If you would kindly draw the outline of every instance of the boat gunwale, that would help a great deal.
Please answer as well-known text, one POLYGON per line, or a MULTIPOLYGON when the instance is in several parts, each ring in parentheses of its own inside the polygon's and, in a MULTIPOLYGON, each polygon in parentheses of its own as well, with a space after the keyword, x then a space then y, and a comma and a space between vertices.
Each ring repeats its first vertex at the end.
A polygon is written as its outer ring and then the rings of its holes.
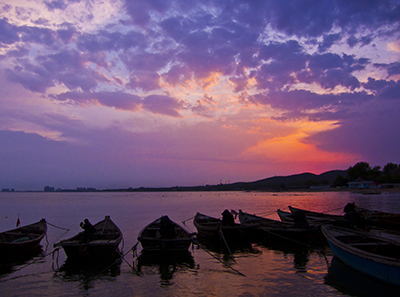
MULTIPOLYGON (((364 250, 350 244, 344 243, 336 237, 342 235, 334 235, 330 232, 335 232, 340 233, 340 231, 332 231, 332 229, 336 229, 344 232, 351 233, 346 235, 351 235, 360 236, 360 235, 382 241, 382 243, 387 243, 391 245, 398 246, 400 249, 400 244, 389 240, 372 235, 370 235, 348 229, 330 225, 325 225, 320 228, 328 241, 337 247, 356 256, 376 262, 382 264, 396 267, 400 267, 400 258, 396 258, 385 256, 370 252, 364 250)), ((375 245, 380 246, 379 242, 375 245)))

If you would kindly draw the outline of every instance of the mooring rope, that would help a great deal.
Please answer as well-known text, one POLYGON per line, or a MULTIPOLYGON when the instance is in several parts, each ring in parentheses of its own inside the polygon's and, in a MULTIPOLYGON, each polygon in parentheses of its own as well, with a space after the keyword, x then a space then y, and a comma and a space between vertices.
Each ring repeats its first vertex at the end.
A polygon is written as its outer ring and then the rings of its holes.
POLYGON ((211 256, 215 259, 222 263, 224 265, 232 270, 238 274, 242 276, 246 276, 246 275, 237 270, 230 265, 224 262, 220 259, 212 254, 210 252, 197 242, 193 240, 194 245, 195 244, 202 249, 208 254, 211 256))
POLYGON ((129 263, 125 258, 125 257, 131 250, 133 253, 133 257, 135 257, 135 253, 137 249, 137 247, 139 243, 138 241, 132 248, 128 250, 128 252, 122 255, 121 256, 121 257, 131 268, 137 275, 140 275, 138 271, 136 270, 134 266, 129 263))
POLYGON ((220 227, 219 231, 222 238, 225 244, 230 255, 230 256, 235 263, 236 263, 236 262, 228 245, 223 233, 222 229, 220 227))
MULTIPOLYGON (((49 252, 42 256, 37 258, 38 259, 34 259, 30 262, 9 273, 8 275, 10 275, 23 269, 35 263, 40 260, 42 260, 49 255, 54 253, 55 251, 59 249, 59 247, 57 247, 57 248, 50 252, 49 252)), ((8 279, 0 280, 0 282, 4 282, 12 279, 14 278, 12 278, 8 279)))
POLYGON ((182 222, 181 220, 182 224, 187 225, 185 224, 187 220, 188 221, 194 218, 196 216, 193 216, 189 218, 183 221, 182 222))
POLYGON ((47 224, 53 227, 64 230, 69 231, 70 229, 60 227, 52 224, 47 221, 46 222, 47 224))

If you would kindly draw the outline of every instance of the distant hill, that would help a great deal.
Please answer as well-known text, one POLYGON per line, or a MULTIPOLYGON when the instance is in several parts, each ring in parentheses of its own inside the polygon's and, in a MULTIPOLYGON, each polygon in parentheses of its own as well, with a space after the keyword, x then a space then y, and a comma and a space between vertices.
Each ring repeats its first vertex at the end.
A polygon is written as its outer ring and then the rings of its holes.
POLYGON ((257 181, 246 183, 245 184, 253 188, 262 189, 300 189, 309 188, 312 186, 318 186, 331 185, 336 178, 340 175, 346 178, 347 174, 347 170, 332 170, 318 175, 311 173, 305 173, 287 176, 277 176, 264 179, 257 181))
POLYGON ((311 173, 305 173, 287 176, 277 176, 251 182, 240 182, 229 184, 208 185, 204 186, 182 187, 158 188, 144 188, 144 187, 135 189, 129 188, 128 191, 217 191, 262 190, 269 190, 274 191, 281 190, 308 189, 313 186, 318 187, 328 186, 332 185, 339 175, 345 178, 347 177, 347 170, 332 170, 318 175, 311 173))

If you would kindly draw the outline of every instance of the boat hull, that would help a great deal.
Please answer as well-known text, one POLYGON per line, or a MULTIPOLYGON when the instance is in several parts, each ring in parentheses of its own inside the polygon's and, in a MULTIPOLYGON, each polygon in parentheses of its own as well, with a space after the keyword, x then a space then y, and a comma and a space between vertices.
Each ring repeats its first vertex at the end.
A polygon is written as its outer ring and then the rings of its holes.
POLYGON ((36 223, 0 233, 0 255, 3 257, 14 256, 26 252, 30 251, 38 247, 41 241, 45 237, 47 230, 47 222, 43 219, 36 223))
POLYGON ((242 224, 256 226, 258 231, 256 235, 264 241, 273 240, 284 240, 295 243, 298 242, 312 242, 319 241, 323 236, 318 226, 308 226, 303 228, 295 227, 293 223, 278 221, 271 219, 265 218, 239 211, 239 219, 242 224))
MULTIPOLYGON (((385 256, 374 255, 372 246, 384 247, 385 243, 382 239, 382 242, 377 244, 373 242, 371 244, 371 252, 367 252, 350 247, 342 243, 330 234, 327 226, 323 226, 322 230, 327 240, 333 254, 336 257, 347 265, 360 272, 385 282, 399 286, 400 286, 400 263, 398 258, 392 259, 385 256)), ((398 245, 393 245, 399 250, 400 250, 398 245)), ((394 253, 398 255, 398 251, 394 253)), ((392 243, 386 243, 389 245, 392 243)))
POLYGON ((168 216, 162 216, 146 226, 139 234, 138 239, 142 246, 144 252, 182 252, 188 250, 192 242, 193 238, 193 234, 190 233, 182 227, 168 218, 168 216))
POLYGON ((143 250, 147 252, 178 252, 187 251, 189 248, 192 242, 192 238, 184 239, 159 239, 141 238, 140 240, 143 250))
POLYGON ((359 257, 356 255, 348 252, 333 244, 328 240, 329 245, 333 254, 342 261, 349 266, 358 271, 371 276, 379 279, 386 282, 400 286, 400 270, 398 267, 394 267, 375 262, 374 261, 359 257))
POLYGON ((68 258, 75 259, 104 258, 111 258, 119 256, 118 246, 122 240, 122 233, 109 216, 106 216, 104 220, 94 225, 96 232, 94 233, 89 241, 85 240, 84 232, 82 232, 68 239, 63 240, 55 244, 54 247, 61 246, 68 258))
POLYGON ((66 244, 62 245, 64 251, 68 258, 101 258, 110 257, 110 258, 118 256, 119 252, 118 247, 120 242, 117 242, 113 244, 66 244))
POLYGON ((220 239, 222 238, 228 241, 239 241, 248 240, 252 237, 252 233, 256 228, 258 226, 250 225, 235 224, 232 226, 223 226, 221 220, 211 217, 204 215, 198 213, 194 219, 194 224, 200 236, 211 239, 220 239))

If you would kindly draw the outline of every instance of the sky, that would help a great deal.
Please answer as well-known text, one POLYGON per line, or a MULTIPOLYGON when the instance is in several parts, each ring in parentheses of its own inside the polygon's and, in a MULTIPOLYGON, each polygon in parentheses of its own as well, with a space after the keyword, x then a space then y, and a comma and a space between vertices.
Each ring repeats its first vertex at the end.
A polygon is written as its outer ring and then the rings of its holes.
POLYGON ((336 169, 345 170, 359 162, 367 162, 372 166, 383 166, 390 162, 399 164, 400 130, 400 1, 382 0, 371 1, 315 0, 222 0, 218 1, 158 0, 0 0, 0 188, 13 188, 17 190, 41 190, 46 186, 60 188, 93 187, 99 189, 187 186, 253 181, 269 177, 309 172, 317 174, 336 169))

